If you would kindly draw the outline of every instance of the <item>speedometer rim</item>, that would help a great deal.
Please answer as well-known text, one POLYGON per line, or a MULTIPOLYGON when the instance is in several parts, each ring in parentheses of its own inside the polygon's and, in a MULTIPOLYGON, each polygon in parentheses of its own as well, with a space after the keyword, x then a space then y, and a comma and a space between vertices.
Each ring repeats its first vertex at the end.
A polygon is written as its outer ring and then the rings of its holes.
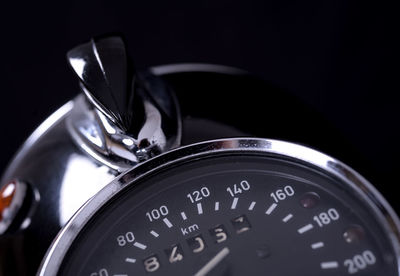
POLYGON ((65 256, 77 236, 95 214, 110 200, 127 187, 133 185, 140 179, 172 164, 205 156, 231 152, 252 152, 289 158, 314 166, 329 174, 337 177, 352 188, 357 191, 375 212, 391 242, 395 252, 398 266, 397 270, 400 274, 400 220, 390 205, 371 183, 350 167, 338 160, 316 150, 294 143, 271 139, 255 138, 228 138, 201 142, 169 151, 147 161, 139 164, 128 171, 120 175, 84 204, 75 214, 59 233, 47 252, 39 269, 37 275, 41 276, 57 274, 65 256))

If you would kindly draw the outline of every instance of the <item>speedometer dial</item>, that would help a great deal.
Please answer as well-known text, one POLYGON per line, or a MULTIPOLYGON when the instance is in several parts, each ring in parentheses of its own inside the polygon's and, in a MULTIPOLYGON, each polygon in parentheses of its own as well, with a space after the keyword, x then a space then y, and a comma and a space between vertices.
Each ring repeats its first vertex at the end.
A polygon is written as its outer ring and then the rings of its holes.
POLYGON ((199 145, 174 152, 142 166, 153 169, 142 175, 140 167, 125 175, 108 187, 88 204, 71 222, 59 239, 43 267, 42 274, 106 276, 139 275, 301 275, 377 275, 399 276, 397 219, 390 209, 370 185, 348 168, 334 160, 315 151, 291 144, 264 140, 228 140, 199 145))

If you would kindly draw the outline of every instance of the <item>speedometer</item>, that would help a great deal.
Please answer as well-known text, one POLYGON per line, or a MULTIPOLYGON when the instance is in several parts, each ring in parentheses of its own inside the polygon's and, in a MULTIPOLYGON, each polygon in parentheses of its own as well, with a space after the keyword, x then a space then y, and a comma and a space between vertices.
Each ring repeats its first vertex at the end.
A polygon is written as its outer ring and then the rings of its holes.
POLYGON ((368 183, 348 167, 333 159, 318 152, 298 145, 277 141, 254 139, 232 139, 208 142, 173 151, 143 164, 124 175, 105 188, 84 207, 68 225, 56 242, 41 271, 41 275, 89 275, 93 276, 162 275, 320 275, 398 275, 399 242, 398 220, 388 206, 368 183))
MULTIPOLYGON (((282 97, 281 101, 269 99, 269 104, 281 102, 285 108, 273 109, 268 115, 262 109, 269 107, 263 103, 255 105, 259 95, 253 91, 267 94, 271 91, 263 82, 240 70, 215 65, 189 64, 159 66, 149 70, 135 71, 127 55, 123 41, 119 36, 96 38, 67 52, 69 64, 80 81, 81 94, 66 104, 46 120, 30 137, 10 164, 1 180, 0 199, 0 275, 79 276, 147 276, 156 275, 227 276, 259 275, 278 276, 331 276, 336 275, 400 276, 400 222, 394 211, 374 187, 355 171, 332 157, 299 144, 255 137, 244 133, 256 131, 245 127, 252 119, 265 135, 276 135, 266 122, 280 112, 287 112, 302 119, 280 123, 287 130, 298 123, 309 122, 319 117, 282 97), (177 102, 184 97, 194 104, 180 107, 177 102), (203 112, 209 108, 217 112, 212 118, 203 112), (238 94, 236 105, 228 100, 238 94), (199 105, 201 98, 207 99, 199 105)), ((298 131, 323 133, 330 128, 317 119, 318 131, 301 127, 292 131, 295 140, 298 131)), ((329 134, 319 140, 337 142, 336 136, 329 134)), ((339 150, 348 151, 346 147, 338 143, 339 150)))

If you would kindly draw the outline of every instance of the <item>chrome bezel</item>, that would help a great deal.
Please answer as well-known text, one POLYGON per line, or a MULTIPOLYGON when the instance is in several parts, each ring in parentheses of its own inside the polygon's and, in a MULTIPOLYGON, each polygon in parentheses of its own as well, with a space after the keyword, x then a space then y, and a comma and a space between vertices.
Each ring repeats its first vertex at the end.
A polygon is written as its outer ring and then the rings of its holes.
POLYGON ((64 257, 76 237, 86 224, 101 207, 127 187, 136 183, 139 179, 167 166, 175 163, 218 153, 241 152, 247 152, 262 153, 266 155, 287 158, 319 168, 328 174, 340 179, 358 193, 370 206, 379 222, 383 227, 392 243, 397 259, 397 264, 400 264, 400 221, 394 211, 378 191, 364 178, 348 166, 337 160, 316 150, 297 144, 276 140, 252 138, 234 138, 209 141, 199 143, 179 148, 160 155, 137 166, 118 177, 85 203, 61 231, 53 242, 44 259, 38 272, 39 276, 52 276, 57 274, 64 257))

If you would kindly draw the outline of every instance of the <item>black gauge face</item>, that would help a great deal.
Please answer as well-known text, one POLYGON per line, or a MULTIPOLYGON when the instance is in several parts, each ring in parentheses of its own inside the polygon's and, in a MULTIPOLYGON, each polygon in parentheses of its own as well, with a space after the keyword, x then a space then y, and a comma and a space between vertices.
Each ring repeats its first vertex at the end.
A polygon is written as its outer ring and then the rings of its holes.
POLYGON ((397 259, 390 239, 371 207, 354 189, 318 170, 286 160, 252 154, 223 154, 172 165, 130 184, 92 218, 70 247, 61 266, 60 275, 112 276, 160 275, 271 275, 275 276, 324 275, 375 275, 398 276, 397 259))

